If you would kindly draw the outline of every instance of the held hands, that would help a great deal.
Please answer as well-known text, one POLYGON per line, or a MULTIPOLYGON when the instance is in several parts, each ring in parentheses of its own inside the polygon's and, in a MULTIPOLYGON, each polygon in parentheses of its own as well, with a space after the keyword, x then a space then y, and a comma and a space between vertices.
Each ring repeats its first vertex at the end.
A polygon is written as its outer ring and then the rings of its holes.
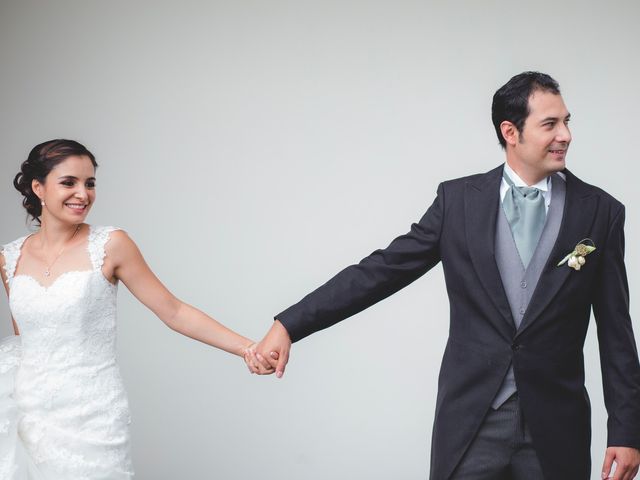
POLYGON ((275 372, 277 377, 281 378, 284 374, 285 369, 288 362, 291 345, 291 341, 288 333, 285 327, 277 320, 275 320, 270 330, 259 344, 252 343, 245 348, 243 352, 243 357, 248 368, 251 373, 262 375, 268 375, 275 372))
POLYGON ((602 479, 621 480, 630 480, 634 479, 639 470, 640 462, 640 451, 634 448, 624 447, 617 447, 613 446, 606 449, 605 458, 602 470, 602 479), (616 470, 614 476, 610 477, 613 461, 616 461, 616 470))
POLYGON ((256 355, 256 350, 257 344, 254 342, 244 348, 243 353, 243 358, 247 367, 252 374, 267 375, 271 374, 275 372, 275 368, 271 367, 267 362, 264 363, 260 361, 256 355))
POLYGON ((283 376, 289 358, 289 354, 291 347, 291 340, 287 331, 283 325, 276 319, 271 328, 260 343, 250 346, 249 351, 249 362, 245 357, 245 361, 251 372, 261 375, 275 373, 279 379, 283 376))

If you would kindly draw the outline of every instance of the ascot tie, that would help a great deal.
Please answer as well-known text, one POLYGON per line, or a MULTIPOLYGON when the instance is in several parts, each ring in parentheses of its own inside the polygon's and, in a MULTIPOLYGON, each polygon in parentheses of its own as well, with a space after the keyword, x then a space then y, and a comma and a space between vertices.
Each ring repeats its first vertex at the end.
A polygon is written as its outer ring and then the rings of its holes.
POLYGON ((502 205, 512 232, 518 252, 525 268, 526 269, 533 255, 541 235, 546 219, 545 199, 541 190, 535 187, 517 186, 505 171, 502 176, 510 187, 506 193, 502 205))

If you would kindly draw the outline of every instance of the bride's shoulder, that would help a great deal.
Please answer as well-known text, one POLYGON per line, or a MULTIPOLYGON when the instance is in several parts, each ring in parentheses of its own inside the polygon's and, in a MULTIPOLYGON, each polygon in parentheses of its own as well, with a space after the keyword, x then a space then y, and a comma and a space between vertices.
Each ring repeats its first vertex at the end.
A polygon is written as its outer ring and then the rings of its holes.
POLYGON ((27 238, 33 234, 27 234, 29 235, 24 235, 8 243, 4 244, 0 244, 0 251, 18 248, 19 249, 27 238))
POLYGON ((14 255, 19 254, 20 250, 22 246, 25 241, 30 235, 24 235, 8 243, 4 244, 0 244, 0 261, 4 262, 4 257, 7 255, 14 255))
POLYGON ((2 279, 5 283, 7 281, 7 277, 13 275, 18 258, 19 258, 22 246, 29 235, 26 235, 4 245, 0 245, 0 271, 2 279))
POLYGON ((110 227, 98 226, 96 227, 91 227, 92 232, 98 232, 97 235, 103 238, 103 246, 105 254, 110 257, 115 258, 127 256, 133 251, 137 250, 137 246, 126 231, 117 227, 110 227))
POLYGON ((87 225, 89 232, 89 236, 95 238, 105 237, 107 238, 115 232, 122 230, 120 227, 113 226, 97 225, 87 225))

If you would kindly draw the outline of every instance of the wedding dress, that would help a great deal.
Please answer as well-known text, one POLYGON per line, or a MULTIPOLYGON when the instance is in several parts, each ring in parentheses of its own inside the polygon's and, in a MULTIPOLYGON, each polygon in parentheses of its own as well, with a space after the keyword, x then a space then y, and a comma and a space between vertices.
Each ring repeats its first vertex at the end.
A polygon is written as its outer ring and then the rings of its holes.
POLYGON ((0 341, 0 480, 130 480, 133 476, 130 453, 129 410, 126 394, 116 361, 116 300, 117 286, 109 282, 102 273, 106 242, 114 227, 90 227, 87 248, 91 269, 64 272, 46 287, 29 275, 14 274, 26 236, 4 246, 5 270, 10 291, 9 305, 20 334, 0 341))

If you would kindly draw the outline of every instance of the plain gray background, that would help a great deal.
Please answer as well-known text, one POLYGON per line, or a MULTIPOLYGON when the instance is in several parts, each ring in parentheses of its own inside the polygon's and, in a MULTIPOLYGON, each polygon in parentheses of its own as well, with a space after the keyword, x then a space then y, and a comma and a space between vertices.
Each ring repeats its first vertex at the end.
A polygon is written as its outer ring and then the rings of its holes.
MULTIPOLYGON (((245 335, 260 339, 270 325, 271 317, 344 268, 407 230, 431 204, 439 181, 493 168, 504 160, 489 118, 492 93, 514 74, 531 69, 548 72, 559 81, 572 117, 573 140, 567 166, 583 180, 603 187, 627 205, 627 265, 633 298, 639 286, 640 193, 635 180, 640 139, 637 126, 640 29, 636 29, 640 8, 635 1, 442 2, 320 1, 58 1, 0 1, 0 180, 1 243, 26 234, 25 215, 10 181, 34 144, 56 137, 75 138, 88 146, 98 158, 98 200, 88 221, 124 227, 141 248, 152 268, 174 293, 245 335)), ((119 352, 133 414, 134 461, 139 479, 424 479, 427 475, 438 369, 448 330, 448 305, 440 266, 403 291, 349 320, 296 344, 284 379, 250 377, 240 359, 172 333, 121 286, 119 302, 119 352)), ((596 340, 592 327, 586 347, 588 382, 593 408, 594 479, 598 478, 607 436, 596 340)), ((0 334, 10 333, 9 311, 3 295, 0 334)), ((632 303, 632 317, 639 318, 637 303, 632 303)))

